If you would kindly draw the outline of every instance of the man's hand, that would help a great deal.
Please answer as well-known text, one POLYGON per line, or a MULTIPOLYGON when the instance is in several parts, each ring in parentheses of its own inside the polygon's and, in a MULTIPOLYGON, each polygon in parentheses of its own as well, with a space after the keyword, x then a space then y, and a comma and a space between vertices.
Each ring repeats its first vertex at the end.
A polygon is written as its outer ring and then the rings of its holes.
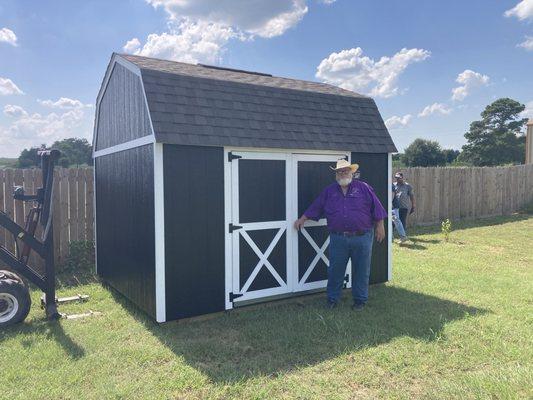
POLYGON ((377 241, 378 242, 382 242, 385 237, 385 233, 383 220, 381 220, 375 223, 375 237, 377 241))
POLYGON ((415 206, 412 206, 409 214, 410 214, 414 213, 415 209, 415 206))
POLYGON ((294 226, 294 227, 296 230, 300 230, 301 226, 302 228, 305 222, 308 218, 304 215, 301 216, 303 217, 301 217, 295 221, 294 226))

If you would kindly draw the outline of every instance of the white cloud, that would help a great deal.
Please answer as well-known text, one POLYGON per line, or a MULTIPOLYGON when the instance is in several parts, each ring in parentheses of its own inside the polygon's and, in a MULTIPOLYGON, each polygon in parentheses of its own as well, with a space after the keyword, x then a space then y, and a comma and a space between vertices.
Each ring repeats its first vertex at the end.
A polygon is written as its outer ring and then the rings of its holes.
POLYGON ((330 5, 336 2, 338 0, 319 0, 319 2, 327 5, 330 5))
POLYGON ((330 54, 327 58, 323 59, 317 68, 316 77, 327 83, 339 86, 343 88, 372 96, 385 98, 397 95, 400 91, 397 85, 398 78, 410 64, 422 61, 430 56, 430 52, 422 49, 402 49, 391 57, 382 56, 378 61, 363 55, 363 50, 359 47, 330 54))
POLYGON ((426 117, 433 114, 440 114, 445 115, 450 114, 452 110, 446 105, 441 103, 434 103, 432 104, 427 106, 417 115, 420 117, 426 117))
POLYGON ((66 110, 73 109, 78 109, 86 107, 92 107, 92 104, 84 104, 80 101, 76 99, 72 99, 64 97, 60 97, 57 101, 49 100, 37 100, 40 104, 47 107, 66 110))
POLYGON ((138 38, 134 38, 130 40, 123 46, 123 50, 127 53, 133 53, 137 51, 141 46, 141 44, 138 38))
MULTIPOLYGON (((219 62, 224 51, 224 47, 228 40, 239 35, 229 27, 211 23, 203 22, 194 23, 189 21, 184 21, 179 24, 178 29, 174 29, 169 33, 155 34, 155 33, 148 35, 147 41, 142 48, 138 47, 133 53, 139 55, 152 57, 156 57, 178 61, 193 63, 201 62, 208 63, 215 63, 219 62)), ((133 42, 135 44, 134 39, 131 39, 125 47, 133 42)))
POLYGON ((452 89, 452 99, 455 100, 460 101, 464 100, 467 96, 471 94, 472 90, 482 86, 486 86, 489 82, 490 78, 486 75, 483 75, 477 72, 470 70, 466 70, 460 73, 455 81, 461 85, 452 89))
POLYGON ((216 1, 208 0, 145 0, 155 8, 162 7, 168 14, 171 20, 180 21, 184 18, 194 22, 204 22, 218 24, 267 38, 280 35, 298 23, 308 11, 306 0, 220 0, 216 1))
MULTIPOLYGON (((22 115, 2 132, 2 136, 14 138, 34 138, 32 137, 44 138, 51 142, 55 140, 70 137, 78 136, 77 128, 80 127, 84 117, 84 112, 81 110, 71 110, 61 114, 53 113, 42 115, 38 113, 30 114, 26 113, 22 115)), ((43 141, 40 138, 39 142, 43 141)))
POLYGON ((525 104, 525 109, 520 115, 521 118, 528 118, 533 120, 533 101, 530 101, 525 104))
POLYGON ((14 46, 17 46, 17 37, 13 31, 7 28, 4 28, 0 29, 0 42, 4 42, 10 44, 14 46))
POLYGON ((386 124, 387 128, 391 130, 405 127, 408 125, 412 118, 412 114, 407 114, 402 117, 398 116, 393 116, 389 118, 385 121, 385 126, 386 124))
POLYGON ((33 146, 39 146, 43 143, 50 145, 55 141, 73 137, 78 137, 90 139, 92 134, 93 116, 93 112, 88 112, 87 108, 75 108, 58 112, 54 112, 46 114, 34 113, 30 114, 25 110, 18 106, 8 106, 4 106, 4 113, 14 119, 5 127, 0 125, 0 156, 9 157, 15 157, 19 155, 21 150, 33 146))
POLYGON ((250 40, 257 36, 268 38, 281 35, 299 22, 308 11, 306 0, 221 0, 214 2, 210 0, 145 0, 155 8, 163 8, 168 16, 168 30, 162 33, 153 33, 148 35, 144 46, 138 38, 132 38, 122 47, 125 52, 141 55, 171 59, 176 61, 191 62, 219 63, 228 43, 231 39, 250 40))
POLYGON ((21 107, 16 105, 12 105, 8 104, 4 106, 4 110, 3 111, 5 115, 12 117, 19 117, 26 116, 29 114, 21 107))
POLYGON ((0 77, 0 95, 25 94, 17 87, 17 86, 13 81, 7 78, 4 78, 0 77))
POLYGON ((526 36, 526 40, 516 46, 521 47, 528 51, 533 51, 533 36, 526 36))
POLYGON ((513 8, 506 11, 504 14, 507 17, 515 17, 520 20, 524 20, 529 18, 533 19, 533 0, 522 0, 513 8))

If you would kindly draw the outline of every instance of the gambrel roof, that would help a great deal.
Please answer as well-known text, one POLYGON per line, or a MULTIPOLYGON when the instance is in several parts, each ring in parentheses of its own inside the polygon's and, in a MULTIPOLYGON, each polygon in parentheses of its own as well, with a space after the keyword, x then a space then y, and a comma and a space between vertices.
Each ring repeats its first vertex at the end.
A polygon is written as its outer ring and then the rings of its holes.
POLYGON ((397 152, 395 146, 373 99, 338 87, 322 83, 277 77, 266 74, 195 64, 190 64, 131 55, 115 55, 133 64, 139 68, 156 141, 170 144, 270 148, 336 150, 375 153, 397 152))

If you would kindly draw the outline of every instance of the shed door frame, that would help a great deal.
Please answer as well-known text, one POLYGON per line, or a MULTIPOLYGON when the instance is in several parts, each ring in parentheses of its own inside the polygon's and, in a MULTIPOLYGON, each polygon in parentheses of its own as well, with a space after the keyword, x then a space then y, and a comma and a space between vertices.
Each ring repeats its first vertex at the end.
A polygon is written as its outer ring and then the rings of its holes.
MULTIPOLYGON (((232 281, 232 292, 239 288, 239 300, 242 301, 284 294, 292 292, 293 283, 291 279, 290 270, 291 258, 290 221, 288 217, 291 213, 290 204, 285 197, 285 218, 279 220, 242 222, 240 214, 241 205, 239 195, 241 181, 239 175, 240 159, 236 159, 231 162, 231 223, 240 227, 231 233, 228 231, 227 235, 231 236, 232 246, 232 263, 231 267, 232 281), (244 241, 256 255, 259 260, 244 283, 240 282, 240 244, 244 241), (284 265, 280 266, 285 269, 285 281, 280 276, 273 265, 269 262, 268 257, 273 249, 279 244, 281 240, 285 240, 286 246, 284 265), (257 290, 250 289, 261 270, 267 270, 277 282, 279 286, 257 290), (260 231, 264 230, 277 230, 266 249, 261 250, 248 232, 260 231)), ((279 161, 284 162, 285 180, 284 184, 286 193, 293 184, 292 175, 289 170, 290 155, 285 153, 259 152, 251 152, 239 151, 237 155, 243 160, 256 160, 279 161)), ((230 272, 226 267, 226 273, 230 272)))
MULTIPOLYGON (((325 287, 325 282, 302 285, 298 284, 298 270, 297 266, 298 258, 298 233, 292 227, 293 222, 298 218, 297 211, 297 162, 302 160, 335 161, 340 158, 347 157, 351 161, 351 151, 319 151, 284 149, 234 148, 224 147, 224 169, 225 231, 225 310, 234 308, 233 302, 230 298, 235 282, 233 265, 234 253, 234 234, 229 232, 228 228, 234 220, 235 207, 234 192, 231 186, 239 183, 235 175, 234 163, 230 160, 230 153, 237 155, 246 155, 247 158, 252 157, 256 159, 286 159, 286 205, 287 267, 287 287, 280 294, 311 290, 325 287)), ((309 221, 305 224, 311 226, 323 224, 325 219, 318 222, 309 221)), ((351 276, 349 277, 348 288, 351 284, 351 276)), ((265 296, 275 294, 270 292, 264 294, 265 296)), ((249 299, 243 296, 240 300, 249 299)))
MULTIPOLYGON (((301 228, 301 233, 314 250, 316 254, 313 260, 306 268, 306 272, 300 280, 299 275, 299 262, 298 235, 295 231, 292 236, 293 244, 293 256, 292 260, 296 268, 292 269, 294 276, 294 281, 293 292, 297 292, 325 288, 327 284, 327 279, 319 281, 307 282, 309 276, 317 265, 321 258, 329 268, 329 260, 324 250, 329 246, 329 234, 326 241, 318 244, 305 227, 311 227, 326 226, 327 222, 324 217, 318 221, 308 220, 303 228, 301 228)), ((348 157, 348 161, 351 162, 351 153, 339 153, 335 154, 292 154, 292 164, 294 180, 294 190, 291 197, 292 207, 295 213, 295 218, 298 218, 298 162, 326 162, 335 163, 339 158, 348 157)), ((351 271, 351 260, 349 260, 347 266, 347 272, 348 280, 345 287, 351 287, 352 280, 351 271)))

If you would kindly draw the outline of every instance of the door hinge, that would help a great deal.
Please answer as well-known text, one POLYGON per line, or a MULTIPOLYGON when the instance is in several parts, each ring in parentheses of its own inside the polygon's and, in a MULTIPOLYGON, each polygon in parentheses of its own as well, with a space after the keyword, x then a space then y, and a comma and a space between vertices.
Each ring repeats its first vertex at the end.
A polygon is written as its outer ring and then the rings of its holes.
POLYGON ((235 159, 240 159, 243 157, 238 155, 237 155, 232 152, 228 152, 228 162, 232 162, 235 159))
POLYGON ((229 300, 230 302, 234 302, 235 299, 243 296, 243 294, 235 294, 232 292, 230 292, 229 295, 229 300))
POLYGON ((229 233, 231 233, 235 230, 242 229, 242 226, 235 225, 232 223, 230 223, 229 226, 229 233))

